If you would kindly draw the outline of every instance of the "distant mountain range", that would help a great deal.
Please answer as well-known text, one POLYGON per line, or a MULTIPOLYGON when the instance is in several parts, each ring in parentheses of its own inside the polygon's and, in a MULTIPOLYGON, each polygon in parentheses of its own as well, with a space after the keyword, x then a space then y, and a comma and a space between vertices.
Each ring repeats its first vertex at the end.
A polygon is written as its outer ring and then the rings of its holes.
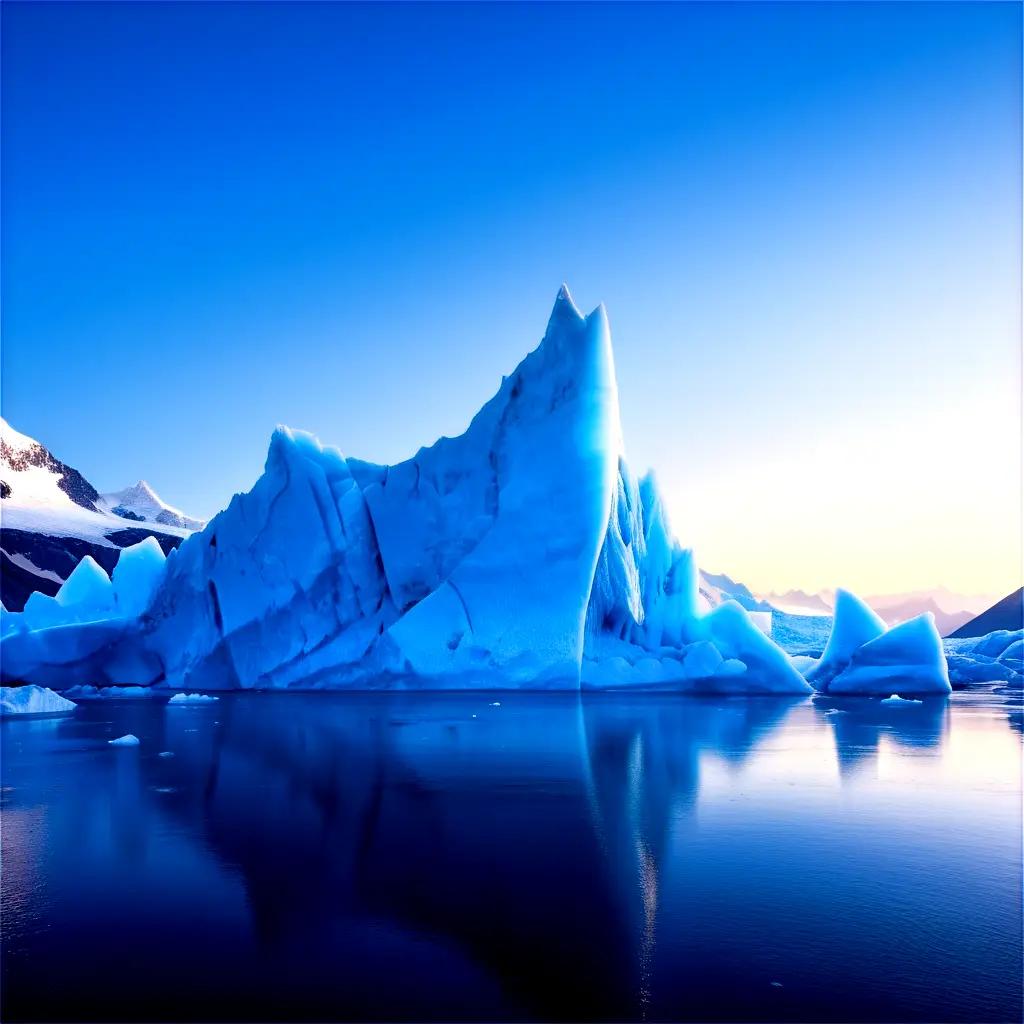
POLYGON ((790 590, 782 593, 770 592, 761 596, 763 600, 772 608, 788 614, 799 615, 815 615, 832 616, 834 593, 830 591, 825 591, 811 594, 801 590, 790 590))
POLYGON ((166 552, 174 548, 191 532, 206 525, 166 504, 145 481, 119 492, 103 495, 77 470, 60 461, 40 442, 13 429, 6 420, 0 419, 0 595, 7 610, 20 610, 31 591, 55 594, 63 580, 87 553, 109 571, 116 562, 120 549, 153 535, 166 552))
MULTIPOLYGON (((950 635, 987 608, 992 600, 991 595, 967 595, 955 593, 944 586, 932 589, 894 594, 867 596, 864 601, 890 626, 927 612, 933 613, 939 633, 945 636, 950 635)), ((781 593, 771 592, 759 596, 772 608, 789 614, 831 616, 834 602, 834 592, 828 590, 810 594, 800 590, 791 590, 781 593)))

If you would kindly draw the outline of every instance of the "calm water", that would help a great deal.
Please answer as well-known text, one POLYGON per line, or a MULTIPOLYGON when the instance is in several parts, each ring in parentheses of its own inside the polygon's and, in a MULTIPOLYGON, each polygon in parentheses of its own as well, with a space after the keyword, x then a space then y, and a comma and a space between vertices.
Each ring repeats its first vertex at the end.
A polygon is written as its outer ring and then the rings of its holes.
POLYGON ((178 708, 155 700, 82 704, 73 717, 3 723, 3 1019, 271 1020, 276 1019, 1019 1020, 1021 1015, 1021 752, 1018 714, 1009 697, 986 692, 885 710, 870 702, 845 701, 843 715, 809 700, 543 695, 236 695, 204 708, 178 708), (139 749, 110 748, 106 739, 130 732, 141 738, 139 749))

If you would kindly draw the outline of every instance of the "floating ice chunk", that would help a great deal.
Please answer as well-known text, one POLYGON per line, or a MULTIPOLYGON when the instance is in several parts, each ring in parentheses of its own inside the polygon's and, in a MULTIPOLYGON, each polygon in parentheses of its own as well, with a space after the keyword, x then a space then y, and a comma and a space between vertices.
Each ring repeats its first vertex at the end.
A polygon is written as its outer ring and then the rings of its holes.
POLYGON ((216 696, 207 694, 195 693, 178 693, 171 697, 168 703, 176 705, 187 705, 208 704, 220 699, 216 696))
POLYGON ((979 639, 970 649, 970 653, 977 655, 998 659, 1011 645, 1024 638, 1024 630, 998 630, 979 639))
POLYGON ((73 711, 76 706, 74 702, 63 697, 52 690, 36 685, 26 685, 15 687, 0 687, 0 715, 46 715, 73 711))
POLYGON ((130 685, 98 687, 86 684, 69 687, 65 692, 69 696, 81 700, 118 699, 139 699, 150 698, 154 696, 154 691, 149 687, 130 685))
POLYGON ((137 747, 140 743, 139 739, 134 734, 127 734, 120 737, 108 741, 109 745, 124 747, 137 747))
POLYGON ((1019 667, 1019 663, 1005 662, 1002 658, 998 661, 988 657, 974 657, 970 655, 961 655, 951 653, 946 657, 950 682, 962 685, 975 683, 1000 682, 1019 683, 1023 674, 1019 667))
POLYGON ((1024 639, 1018 639, 1010 644, 998 657, 998 661, 1021 673, 1024 662, 1024 639))
POLYGON ((78 700, 96 699, 100 697, 100 692, 99 688, 93 685, 85 684, 79 684, 67 688, 64 692, 68 697, 72 697, 78 700))
POLYGON ((931 613, 925 613, 894 627, 856 650, 845 669, 829 683, 827 693, 856 693, 874 695, 891 694, 895 684, 902 692, 919 693, 949 693, 951 689, 943 647, 931 613))
POLYGON ((500 707, 502 702, 498 701, 493 701, 495 702, 491 702, 489 706, 494 707, 500 707))
POLYGON ((118 615, 137 617, 146 610, 163 577, 167 559, 155 537, 149 536, 139 543, 123 549, 120 554, 111 579, 114 598, 118 615))
POLYGON ((819 689, 826 688, 830 680, 844 668, 858 648, 886 633, 886 626, 883 620, 866 604, 849 591, 838 589, 836 593, 833 624, 825 650, 817 663, 803 669, 806 679, 819 689))
POLYGON ((904 705, 921 704, 922 700, 904 698, 896 694, 892 694, 892 695, 881 700, 880 703, 886 705, 904 705))
POLYGON ((163 751, 158 754, 158 757, 163 758, 170 758, 175 756, 173 751, 163 751))
MULTIPOLYGON (((743 691, 751 693, 765 692, 782 693, 810 693, 811 688, 783 651, 753 623, 748 612, 736 602, 729 600, 718 606, 696 623, 695 628, 703 632, 726 661, 737 661, 743 663, 747 670, 743 675, 743 691)), ((726 672, 735 672, 735 666, 726 672)))

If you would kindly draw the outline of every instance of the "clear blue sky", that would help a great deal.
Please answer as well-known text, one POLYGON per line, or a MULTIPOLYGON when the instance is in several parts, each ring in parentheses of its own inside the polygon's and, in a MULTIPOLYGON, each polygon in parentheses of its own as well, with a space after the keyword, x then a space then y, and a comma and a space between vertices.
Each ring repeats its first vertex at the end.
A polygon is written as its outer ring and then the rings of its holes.
POLYGON ((628 455, 636 468, 657 467, 680 535, 707 565, 763 587, 850 584, 869 591, 943 583, 972 590, 1006 590, 1020 575, 1020 322, 1021 6, 1013 4, 580 6, 74 5, 3 3, 3 415, 106 489, 147 478, 169 502, 208 516, 256 479, 275 423, 310 429, 352 456, 395 462, 443 433, 456 434, 541 334, 559 283, 567 280, 582 308, 605 301, 611 318, 628 455))

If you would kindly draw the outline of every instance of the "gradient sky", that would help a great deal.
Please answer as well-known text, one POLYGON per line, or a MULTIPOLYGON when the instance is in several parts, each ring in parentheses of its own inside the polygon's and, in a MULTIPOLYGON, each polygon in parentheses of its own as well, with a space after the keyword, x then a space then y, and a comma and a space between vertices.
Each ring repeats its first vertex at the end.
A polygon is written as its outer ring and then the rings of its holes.
POLYGON ((1006 593, 1021 581, 1021 7, 1016 4, 580 6, 2 5, 2 414, 106 490, 147 478, 170 503, 207 517, 256 480, 275 423, 310 429, 351 456, 396 462, 442 434, 456 434, 540 336, 562 280, 585 309, 605 301, 611 320, 628 457, 636 470, 656 467, 679 535, 706 568, 728 572, 757 589, 846 585, 867 593, 945 584, 960 591, 1006 593))

